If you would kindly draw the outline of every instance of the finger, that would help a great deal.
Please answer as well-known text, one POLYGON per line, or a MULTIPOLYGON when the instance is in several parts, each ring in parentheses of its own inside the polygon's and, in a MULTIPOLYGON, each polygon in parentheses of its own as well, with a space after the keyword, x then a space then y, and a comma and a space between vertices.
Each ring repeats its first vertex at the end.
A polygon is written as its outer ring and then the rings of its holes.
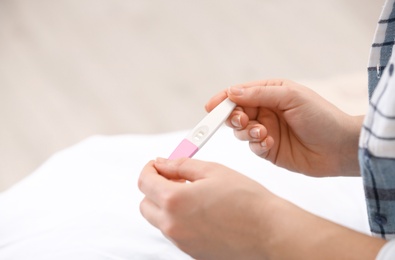
POLYGON ((243 129, 239 130, 235 129, 234 134, 238 139, 243 141, 258 142, 263 141, 267 136, 267 130, 263 125, 256 121, 250 121, 247 126, 243 129))
POLYGON ((154 166, 154 162, 152 161, 147 163, 143 169, 140 175, 138 182, 138 186, 141 192, 145 194, 147 198, 148 198, 154 203, 160 206, 162 201, 161 196, 169 190, 173 190, 177 188, 181 184, 167 179, 163 176, 159 174, 154 166))
POLYGON ((191 182, 206 178, 210 163, 188 158, 183 158, 174 160, 170 160, 162 158, 158 158, 154 163, 155 167, 160 173, 162 175, 167 178, 173 178, 184 179, 191 182))
POLYGON ((143 217, 152 225, 158 228, 161 222, 162 217, 161 216, 162 212, 158 206, 149 199, 146 197, 141 201, 140 206, 140 211, 143 217))
POLYGON ((209 112, 212 110, 219 104, 224 100, 227 98, 227 92, 228 91, 224 90, 214 96, 209 100, 205 106, 206 111, 209 112))
MULTIPOLYGON (((279 79, 273 79, 269 80, 253 81, 247 83, 236 85, 236 87, 244 87, 263 86, 281 86, 286 83, 291 81, 287 81, 279 79)), ((212 97, 207 103, 205 106, 206 111, 209 112, 212 110, 220 103, 229 96, 229 89, 225 89, 220 92, 212 97)))
POLYGON ((237 129, 241 129, 245 128, 248 124, 249 118, 243 110, 244 109, 240 107, 236 107, 232 113, 230 114, 228 118, 225 122, 226 125, 232 128, 237 129))
POLYGON ((267 79, 265 80, 261 80, 253 81, 241 84, 235 85, 238 86, 250 87, 257 86, 281 86, 294 83, 294 82, 288 80, 280 79, 267 79))
POLYGON ((259 142, 250 142, 249 144, 250 150, 258 156, 262 157, 263 158, 267 158, 272 147, 273 147, 274 143, 273 137, 269 136, 267 138, 259 142))
POLYGON ((274 109, 286 110, 287 108, 292 107, 299 105, 300 104, 295 104, 295 101, 300 103, 301 99, 296 99, 300 92, 303 87, 295 83, 287 81, 274 81, 272 85, 268 85, 271 81, 264 81, 259 85, 252 86, 248 85, 239 85, 229 88, 227 93, 230 99, 240 106, 253 107, 264 107, 274 109))

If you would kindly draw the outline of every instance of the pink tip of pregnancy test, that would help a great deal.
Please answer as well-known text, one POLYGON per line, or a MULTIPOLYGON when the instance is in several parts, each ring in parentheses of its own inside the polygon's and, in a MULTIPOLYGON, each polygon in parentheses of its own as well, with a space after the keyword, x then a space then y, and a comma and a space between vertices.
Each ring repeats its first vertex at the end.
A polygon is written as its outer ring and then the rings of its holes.
POLYGON ((190 158, 198 151, 198 147, 188 140, 186 139, 184 139, 177 147, 171 155, 170 155, 169 159, 171 159, 186 158, 186 157, 190 158))

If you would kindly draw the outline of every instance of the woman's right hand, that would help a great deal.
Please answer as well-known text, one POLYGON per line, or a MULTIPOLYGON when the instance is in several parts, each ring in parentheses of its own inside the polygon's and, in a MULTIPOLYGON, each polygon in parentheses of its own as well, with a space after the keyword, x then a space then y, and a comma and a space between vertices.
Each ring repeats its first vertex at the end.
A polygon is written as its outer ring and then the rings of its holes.
POLYGON ((227 121, 227 125, 234 128, 235 136, 242 140, 249 141, 251 150, 260 157, 267 159, 277 165, 293 171, 315 176, 359 175, 359 168, 357 155, 359 134, 362 123, 363 117, 359 116, 351 116, 343 112, 313 91, 292 81, 284 80, 265 80, 235 86, 223 91, 211 99, 206 106, 206 110, 210 111, 224 99, 228 96, 237 106, 227 121))

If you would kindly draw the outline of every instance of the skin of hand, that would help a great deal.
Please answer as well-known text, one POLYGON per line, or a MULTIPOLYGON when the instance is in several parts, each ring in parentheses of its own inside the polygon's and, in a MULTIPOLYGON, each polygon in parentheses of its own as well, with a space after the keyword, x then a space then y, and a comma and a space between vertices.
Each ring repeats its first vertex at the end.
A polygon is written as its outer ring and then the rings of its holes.
POLYGON ((159 159, 149 162, 142 171, 139 180, 139 189, 146 195, 140 205, 140 210, 143 216, 177 246, 195 259, 333 259, 374 259, 380 249, 386 241, 359 233, 313 215, 284 200, 273 194, 258 183, 222 165, 190 159, 167 160, 159 159), (187 182, 176 182, 177 179, 187 180, 187 182))
POLYGON ((360 174, 357 155, 359 134, 364 116, 351 116, 343 112, 310 89, 291 81, 278 79, 252 82, 245 84, 234 86, 222 92, 210 99, 206 106, 206 110, 210 111, 228 96, 237 106, 230 116, 226 123, 234 129, 235 136, 241 140, 249 141, 250 149, 257 155, 268 160, 277 165, 286 169, 315 177, 330 176, 356 176, 360 174))

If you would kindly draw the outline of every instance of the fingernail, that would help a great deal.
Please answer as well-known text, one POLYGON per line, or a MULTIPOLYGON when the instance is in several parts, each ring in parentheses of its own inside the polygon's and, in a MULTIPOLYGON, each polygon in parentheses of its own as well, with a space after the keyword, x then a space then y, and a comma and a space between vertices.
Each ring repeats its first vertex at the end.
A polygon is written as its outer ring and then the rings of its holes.
POLYGON ((266 139, 260 143, 261 147, 266 150, 267 148, 267 146, 266 139))
POLYGON ((241 127, 241 115, 235 115, 237 116, 233 116, 231 119, 231 123, 234 127, 239 128, 241 127))
POLYGON ((157 157, 155 161, 155 163, 164 163, 168 160, 166 159, 161 157, 157 157))
POLYGON ((244 89, 242 87, 238 86, 231 86, 233 87, 229 87, 228 92, 233 95, 238 96, 242 95, 244 91, 244 89))
POLYGON ((252 138, 259 139, 260 137, 260 129, 256 127, 251 129, 250 129, 249 133, 252 138))

